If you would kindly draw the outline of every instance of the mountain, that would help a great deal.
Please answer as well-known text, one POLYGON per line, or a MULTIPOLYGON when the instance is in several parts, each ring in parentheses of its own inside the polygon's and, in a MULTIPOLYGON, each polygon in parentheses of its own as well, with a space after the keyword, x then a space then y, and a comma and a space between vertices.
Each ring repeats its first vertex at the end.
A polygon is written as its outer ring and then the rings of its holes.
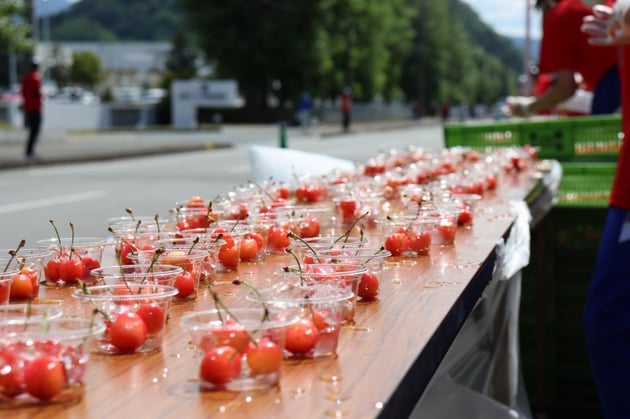
POLYGON ((178 0, 89 0, 87 1, 77 1, 64 11, 51 18, 51 31, 52 39, 56 41, 170 41, 173 37, 180 24, 182 17, 177 5, 178 0))
POLYGON ((68 9, 74 4, 82 0, 51 0, 41 1, 34 0, 36 9, 36 17, 42 17, 55 15, 68 9))

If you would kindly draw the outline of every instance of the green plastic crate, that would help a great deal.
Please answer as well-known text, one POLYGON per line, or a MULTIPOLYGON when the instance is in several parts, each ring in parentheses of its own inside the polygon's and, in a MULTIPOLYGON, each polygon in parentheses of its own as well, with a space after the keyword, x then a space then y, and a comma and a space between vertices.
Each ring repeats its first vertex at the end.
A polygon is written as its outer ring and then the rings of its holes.
POLYGON ((539 148, 539 158, 554 159, 563 162, 616 162, 623 138, 620 115, 607 115, 604 116, 566 117, 551 119, 541 119, 523 120, 486 124, 478 123, 448 124, 444 126, 444 137, 446 147, 464 146, 482 150, 499 147, 533 145, 539 148))
POLYGON ((615 172, 616 164, 612 163, 562 163, 563 175, 559 186, 558 195, 558 199, 555 205, 562 207, 607 207, 615 172))

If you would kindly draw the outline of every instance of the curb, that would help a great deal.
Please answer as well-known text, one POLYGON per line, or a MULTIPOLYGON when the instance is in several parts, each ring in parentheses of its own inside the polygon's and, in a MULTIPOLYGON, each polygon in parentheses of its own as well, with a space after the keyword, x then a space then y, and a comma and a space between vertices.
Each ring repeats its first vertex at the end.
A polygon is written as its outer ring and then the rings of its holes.
POLYGON ((175 147, 162 147, 119 151, 108 152, 76 154, 71 156, 58 157, 54 156, 46 157, 39 160, 28 161, 26 160, 4 160, 0 159, 0 170, 28 167, 49 166, 71 163, 80 163, 117 160, 165 154, 173 154, 209 150, 230 148, 234 145, 230 143, 204 143, 206 144, 183 145, 175 147))

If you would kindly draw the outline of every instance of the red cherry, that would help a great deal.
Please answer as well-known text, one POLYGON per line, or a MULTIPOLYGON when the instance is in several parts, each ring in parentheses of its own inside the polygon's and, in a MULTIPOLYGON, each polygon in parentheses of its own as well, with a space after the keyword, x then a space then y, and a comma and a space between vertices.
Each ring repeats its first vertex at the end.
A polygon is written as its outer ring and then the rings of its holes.
POLYGON ((111 344, 123 352, 133 352, 143 344, 144 344, 147 338, 147 327, 142 318, 137 314, 133 312, 126 312, 119 315, 110 326, 108 330, 111 344))
POLYGON ((385 241, 384 247, 390 252, 391 252, 392 256, 398 256, 402 254, 409 246, 409 242, 407 236, 403 233, 395 233, 388 236, 385 241))
POLYGON ((357 293, 360 298, 365 301, 370 301, 375 299, 378 293, 379 286, 379 282, 378 277, 374 274, 370 272, 365 272, 367 273, 362 274, 359 285, 357 293))
POLYGON ((63 364, 58 359, 48 356, 41 356, 32 360, 24 370, 24 378, 26 385, 26 391, 31 395, 41 400, 49 400, 62 391, 65 386, 67 381, 66 374, 63 364))
POLYGON ((265 374, 274 372, 280 369, 283 358, 283 354, 279 345, 268 338, 264 337, 256 344, 250 342, 246 354, 247 358, 246 359, 249 366, 252 371, 252 374, 265 374))
POLYGON ((218 258, 220 262, 226 270, 237 270, 240 258, 239 257, 239 247, 234 244, 234 241, 231 247, 226 244, 221 247, 218 254, 218 258))
POLYGON ((212 349, 205 354, 200 365, 200 376, 203 381, 207 382, 219 387, 224 386, 239 375, 241 371, 241 356, 232 346, 220 346, 212 349))
POLYGON ((175 278, 174 286, 178 291, 176 298, 182 299, 194 294, 195 290, 195 280, 193 276, 190 272, 184 271, 175 278))
POLYGON ((320 233, 320 223, 316 218, 312 217, 307 217, 303 220, 302 220, 299 226, 299 233, 300 237, 304 238, 308 238, 317 237, 320 233))
POLYGON ((259 249, 257 240, 251 237, 244 237, 240 243, 240 257, 241 261, 246 262, 250 262, 256 260, 258 253, 259 249))
POLYGON ((141 317, 145 324, 148 334, 156 334, 162 330, 164 326, 166 321, 166 317, 164 309, 158 303, 154 302, 150 302, 141 305, 136 311, 136 314, 141 317))
POLYGON ((302 355, 307 353, 313 349, 316 345, 319 337, 319 333, 317 328, 311 319, 307 318, 302 318, 290 325, 287 330, 286 335, 285 348, 292 353, 302 355))

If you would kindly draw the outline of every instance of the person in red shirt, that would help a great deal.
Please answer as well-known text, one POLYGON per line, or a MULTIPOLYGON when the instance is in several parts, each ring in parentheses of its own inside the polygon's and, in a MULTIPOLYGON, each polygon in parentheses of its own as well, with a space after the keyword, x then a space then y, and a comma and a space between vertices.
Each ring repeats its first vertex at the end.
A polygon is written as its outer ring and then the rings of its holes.
POLYGON ((624 138, 618 159, 605 222, 594 271, 589 288, 583 314, 583 324, 586 347, 604 418, 628 418, 628 390, 630 386, 630 115, 630 0, 617 0, 613 8, 598 6, 593 7, 594 15, 585 18, 582 30, 590 36, 589 41, 595 45, 623 45, 620 62, 622 93, 622 127, 624 138))
POLYGON ((26 128, 28 128, 28 137, 26 146, 25 157, 28 159, 35 159, 35 147, 39 136, 42 119, 42 107, 41 78, 39 72, 39 64, 34 59, 31 63, 30 70, 24 77, 21 84, 21 91, 23 99, 23 108, 26 128))
MULTIPOLYGON (((584 17, 592 14, 591 9, 580 0, 538 0, 535 6, 543 11, 543 24, 539 68, 541 74, 553 74, 555 81, 552 87, 529 103, 514 107, 512 111, 515 116, 528 116, 552 108, 573 96, 578 88, 575 78, 575 72, 581 75, 585 89, 594 92, 590 114, 607 114, 616 112, 620 104, 620 84, 617 66, 618 57, 617 48, 610 46, 596 46, 588 44, 587 35, 580 30, 584 17)), ((613 0, 608 0, 606 4, 612 4, 613 0)))
POLYGON ((350 128, 351 111, 352 103, 351 94, 351 90, 347 85, 343 90, 341 98, 342 125, 344 132, 348 132, 350 128))

